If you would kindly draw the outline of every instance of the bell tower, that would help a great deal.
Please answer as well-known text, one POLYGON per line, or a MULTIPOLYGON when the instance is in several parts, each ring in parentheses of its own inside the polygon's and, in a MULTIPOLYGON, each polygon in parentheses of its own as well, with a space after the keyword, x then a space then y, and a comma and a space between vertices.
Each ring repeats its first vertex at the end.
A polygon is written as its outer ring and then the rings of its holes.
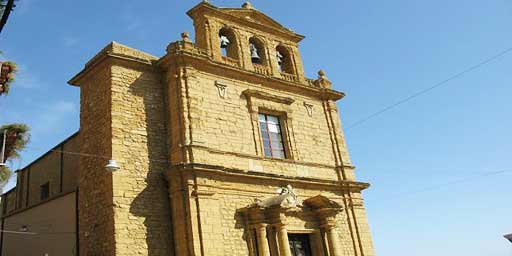
POLYGON ((196 47, 206 50, 213 60, 271 77, 284 79, 293 82, 305 82, 304 71, 298 48, 298 44, 304 37, 284 27, 277 22, 256 9, 248 1, 240 8, 218 8, 204 1, 186 13, 193 19, 196 35, 196 47))

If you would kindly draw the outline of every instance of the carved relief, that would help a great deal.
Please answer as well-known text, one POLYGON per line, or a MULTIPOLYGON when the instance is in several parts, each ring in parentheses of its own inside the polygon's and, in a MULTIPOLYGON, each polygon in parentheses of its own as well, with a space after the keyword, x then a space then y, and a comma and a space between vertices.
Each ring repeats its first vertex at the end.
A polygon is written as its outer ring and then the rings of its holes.
POLYGON ((305 102, 303 103, 305 108, 306 108, 307 113, 311 118, 313 115, 313 105, 305 102))
POLYGON ((227 98, 227 85, 224 84, 217 81, 215 83, 216 88, 217 86, 219 97, 225 99, 227 98))

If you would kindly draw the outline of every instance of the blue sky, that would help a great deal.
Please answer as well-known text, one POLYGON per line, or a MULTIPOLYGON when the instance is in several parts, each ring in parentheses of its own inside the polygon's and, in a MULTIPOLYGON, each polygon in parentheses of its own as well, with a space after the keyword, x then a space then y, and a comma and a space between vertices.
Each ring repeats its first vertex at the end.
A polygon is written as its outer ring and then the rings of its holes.
MULTIPOLYGON (((346 131, 347 143, 360 180, 370 182, 373 186, 365 192, 366 206, 377 255, 383 256, 408 255, 510 255, 512 248, 501 236, 505 233, 512 233, 510 196, 512 192, 511 137, 512 52, 500 58, 351 129, 346 131)), ((368 115, 423 89, 431 86, 512 46, 512 2, 504 0, 414 1, 409 0, 369 1, 328 0, 320 1, 269 1, 255 0, 253 6, 307 38, 300 45, 307 75, 313 78, 321 67, 337 88, 348 95, 338 103, 343 123, 347 127, 368 115)), ((11 163, 14 169, 23 166, 77 130, 79 122, 79 89, 65 84, 96 52, 112 40, 160 56, 169 42, 178 40, 181 31, 193 32, 191 21, 184 13, 199 1, 147 1, 118 0, 107 1, 21 0, 0 37, 0 48, 6 58, 19 63, 20 72, 9 96, 0 98, 0 123, 23 121, 32 127, 32 140, 21 160, 11 163)), ((217 6, 239 7, 243 1, 210 1, 217 6)))

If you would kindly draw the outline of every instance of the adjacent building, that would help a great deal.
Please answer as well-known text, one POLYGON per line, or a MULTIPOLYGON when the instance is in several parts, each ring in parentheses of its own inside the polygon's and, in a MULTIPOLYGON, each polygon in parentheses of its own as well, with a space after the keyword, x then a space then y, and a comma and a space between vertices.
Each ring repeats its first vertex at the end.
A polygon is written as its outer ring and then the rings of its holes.
POLYGON ((334 90, 323 71, 316 80, 305 77, 298 44, 304 37, 284 27, 247 3, 241 8, 217 8, 205 0, 186 13, 192 18, 195 30, 195 42, 184 32, 181 40, 168 44, 165 56, 158 57, 112 42, 91 59, 69 83, 80 89, 80 131, 19 172, 17 187, 3 195, 3 229, 20 233, 3 233, 1 255, 168 255, 249 255, 253 256, 292 255, 336 256, 346 255, 370 256, 374 253, 361 193, 369 184, 356 181, 342 131, 336 102, 344 97, 343 93, 334 90), (105 166, 110 159, 116 160, 120 167, 118 172, 107 172, 105 166), (24 254, 12 253, 24 249, 24 254))

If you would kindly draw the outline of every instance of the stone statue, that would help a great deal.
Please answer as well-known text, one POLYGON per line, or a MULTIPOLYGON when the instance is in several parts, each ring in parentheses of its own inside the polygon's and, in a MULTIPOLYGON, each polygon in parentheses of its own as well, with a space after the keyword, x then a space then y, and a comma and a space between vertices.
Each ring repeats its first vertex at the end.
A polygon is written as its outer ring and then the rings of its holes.
POLYGON ((296 207, 300 205, 300 203, 296 194, 294 193, 293 188, 291 185, 289 185, 281 187, 276 191, 279 195, 262 200, 256 199, 254 204, 260 207, 269 207, 279 205, 279 206, 288 208, 291 207, 296 207))

